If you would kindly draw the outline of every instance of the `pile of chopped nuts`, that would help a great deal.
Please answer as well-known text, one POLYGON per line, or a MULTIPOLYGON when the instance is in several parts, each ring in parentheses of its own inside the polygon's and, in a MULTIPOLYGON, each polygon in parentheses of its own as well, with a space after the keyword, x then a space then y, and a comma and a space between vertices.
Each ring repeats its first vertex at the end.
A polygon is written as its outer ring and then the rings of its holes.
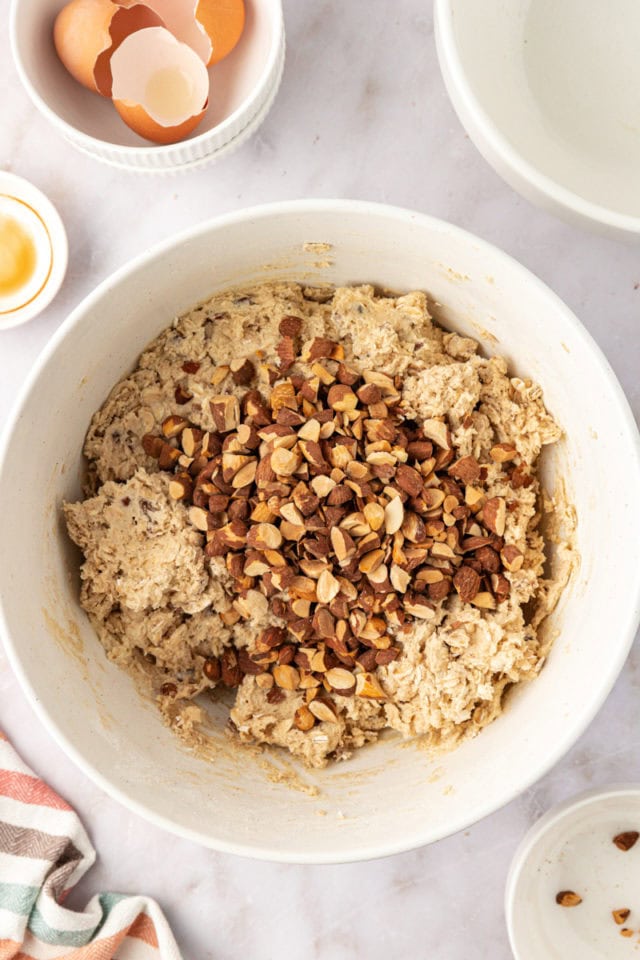
MULTIPOLYGON (((317 720, 336 719, 328 693, 383 701, 386 697, 374 671, 400 656, 402 628, 413 619, 430 619, 452 591, 476 607, 491 611, 509 596, 510 585, 504 571, 519 571, 524 559, 518 548, 504 542, 507 512, 515 506, 501 497, 486 497, 487 468, 470 455, 457 460, 445 418, 416 423, 403 413, 399 381, 375 370, 359 371, 345 362, 343 346, 323 337, 299 346, 300 320, 289 315, 280 324, 279 368, 271 367, 269 396, 251 388, 257 372, 250 358, 216 370, 214 381, 219 390, 226 378, 247 389, 240 400, 232 392, 213 395, 209 403, 216 430, 208 433, 177 413, 162 424, 162 436, 145 435, 143 449, 165 470, 172 471, 169 495, 188 506, 191 523, 206 536, 205 551, 208 557, 223 558, 233 581, 233 605, 223 618, 229 626, 251 616, 246 597, 251 590, 261 590, 282 625, 263 630, 250 650, 227 649, 220 662, 206 661, 205 674, 232 687, 250 673, 274 703, 284 697, 283 691, 304 690, 307 704, 296 717, 298 729, 310 729, 317 720), (304 375, 290 371, 299 360, 306 365, 304 375)), ((502 465, 515 488, 534 482, 518 461, 515 446, 498 443, 490 452, 492 462, 502 465)), ((192 373, 198 364, 189 361, 183 369, 192 373)), ((180 387, 179 406, 189 395, 180 387)))

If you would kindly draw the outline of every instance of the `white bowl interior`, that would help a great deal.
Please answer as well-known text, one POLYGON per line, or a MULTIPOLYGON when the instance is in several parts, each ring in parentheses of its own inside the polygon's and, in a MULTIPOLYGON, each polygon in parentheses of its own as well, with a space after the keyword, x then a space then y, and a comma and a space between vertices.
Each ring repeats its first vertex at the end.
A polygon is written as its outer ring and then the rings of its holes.
POLYGON ((456 50, 464 80, 491 123, 526 162, 558 184, 595 205, 630 216, 640 216, 640 58, 637 53, 640 30, 640 5, 633 0, 561 0, 483 0, 448 0, 444 4, 451 12, 456 50))
POLYGON ((633 944, 637 948, 637 895, 640 888, 640 844, 625 852, 618 849, 611 840, 620 833, 636 828, 640 820, 640 789, 631 786, 592 791, 549 812, 530 829, 515 855, 506 888, 506 910, 510 941, 516 960, 625 960, 633 944), (614 922, 612 911, 626 908, 632 911, 626 926, 636 932, 632 940, 621 936, 621 926, 614 922), (573 908, 564 908, 556 903, 557 892, 575 890, 582 898, 582 903, 573 908))
MULTIPOLYGON (((61 121, 75 132, 98 141, 116 146, 151 150, 162 153, 171 153, 173 146, 154 146, 129 129, 120 118, 111 101, 89 91, 72 78, 59 60, 53 42, 53 26, 57 13, 65 4, 65 0, 13 0, 15 8, 15 52, 31 91, 53 120, 61 121)), ((187 140, 196 140, 233 118, 237 112, 246 108, 264 79, 270 56, 280 42, 280 23, 281 13, 279 0, 245 0, 247 18, 244 32, 237 46, 224 60, 210 68, 211 89, 209 107, 204 119, 187 140)))
POLYGON ((212 222, 147 256, 103 285, 76 312, 52 343, 25 393, 0 466, 4 552, 12 561, 0 567, 0 592, 10 657, 39 713, 79 764, 107 789, 155 821, 217 848, 277 859, 323 861, 358 859, 413 847, 447 835, 499 807, 542 774, 575 740, 606 696, 626 657, 637 620, 640 520, 634 495, 640 481, 636 429, 614 377, 594 344, 563 304, 527 271, 493 248, 455 228, 422 216, 373 205, 341 202, 310 201, 257 209, 212 222), (301 278, 311 282, 373 282, 396 290, 425 289, 440 305, 438 315, 446 326, 485 340, 486 349, 506 355, 513 371, 541 382, 548 406, 565 428, 566 437, 546 462, 548 486, 558 474, 566 480, 580 517, 577 539, 582 563, 549 626, 560 633, 539 679, 516 690, 502 716, 478 738, 450 755, 432 759, 418 746, 391 739, 363 750, 348 763, 313 773, 288 760, 229 749, 223 734, 216 732, 212 763, 192 755, 162 726, 153 705, 137 695, 128 676, 109 663, 78 604, 77 554, 70 548, 60 516, 61 500, 80 496, 81 445, 91 417, 118 379, 131 369, 140 351, 173 317, 220 288, 276 277, 301 278), (303 246, 308 240, 332 244, 324 266, 303 246), (276 782, 275 771, 284 771, 290 782, 276 782))

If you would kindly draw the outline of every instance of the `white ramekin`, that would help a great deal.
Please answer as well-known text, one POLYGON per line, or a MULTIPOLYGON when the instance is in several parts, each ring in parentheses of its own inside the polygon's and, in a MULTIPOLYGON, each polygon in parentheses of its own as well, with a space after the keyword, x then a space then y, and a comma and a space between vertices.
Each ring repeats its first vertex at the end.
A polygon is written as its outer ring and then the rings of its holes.
MULTIPOLYGON (((637 241, 640 236, 640 160, 634 164, 631 157, 639 157, 637 111, 622 102, 614 89, 601 99, 591 91, 576 92, 576 111, 580 108, 580 130, 574 130, 570 116, 557 116, 559 96, 584 68, 586 18, 592 35, 601 27, 598 53, 591 63, 594 78, 607 68, 610 75, 618 54, 621 28, 632 40, 640 28, 640 5, 624 3, 624 15, 629 21, 620 23, 620 7, 573 0, 568 5, 526 0, 434 0, 435 32, 439 60, 447 90, 458 116, 476 147, 501 177, 526 198, 577 225, 620 238, 637 241), (616 121, 621 140, 621 149, 602 151, 602 127, 616 121), (526 31, 534 29, 529 18, 533 15, 539 43, 530 45, 526 31), (564 33, 559 38, 556 16, 564 17, 564 33)), ((629 75, 628 82, 636 90, 638 81, 629 75)))
POLYGON ((16 327, 36 317, 50 304, 58 292, 65 278, 68 261, 68 244, 66 232, 63 222, 52 202, 35 186, 23 178, 5 171, 0 171, 0 198, 25 206, 31 213, 39 239, 35 246, 43 262, 42 282, 37 290, 33 290, 31 296, 23 297, 24 302, 12 304, 12 309, 4 309, 0 303, 0 334, 4 330, 16 327))
POLYGON ((378 857, 429 843, 465 827, 502 806, 546 772, 579 737, 602 704, 624 663, 639 620, 640 518, 635 491, 640 487, 638 432, 621 389, 600 350, 568 308, 532 274, 496 248, 447 223, 404 210, 360 202, 317 200, 275 204, 233 213, 198 226, 140 256, 100 285, 73 313, 52 338, 28 379, 5 435, 0 460, 3 549, 12 562, 0 565, 0 629, 14 670, 39 717, 77 764, 110 794, 159 825, 219 850, 290 862, 336 862, 378 857), (79 497, 83 440, 91 418, 115 383, 130 369, 145 345, 180 313, 223 287, 293 277, 307 284, 371 282, 386 290, 426 289, 444 326, 483 340, 487 352, 505 354, 515 374, 537 380, 566 435, 544 458, 544 479, 549 490, 562 480, 579 514, 576 547, 582 562, 545 629, 559 633, 540 677, 512 692, 503 714, 479 736, 448 755, 431 758, 419 745, 388 738, 357 753, 349 762, 311 773, 287 758, 229 749, 220 713, 210 760, 191 754, 161 723, 154 705, 137 695, 129 678, 107 659, 78 603, 78 556, 67 539, 60 516, 61 501, 79 497), (320 260, 310 241, 331 245, 320 260))
POLYGON ((212 86, 221 81, 220 77, 234 75, 230 89, 240 89, 231 108, 222 110, 221 119, 211 107, 202 122, 190 138, 175 144, 153 146, 140 138, 125 126, 110 102, 83 88, 68 74, 58 59, 52 40, 53 21, 65 0, 12 0, 10 26, 13 56, 22 83, 37 108, 76 148, 98 160, 120 169, 144 173, 175 173, 201 166, 228 153, 251 135, 265 119, 279 88, 285 60, 285 36, 281 0, 247 0, 247 26, 238 46, 227 59, 211 68, 212 86))
POLYGON ((505 911, 510 942, 516 960, 624 960, 636 951, 640 933, 640 842, 627 851, 619 849, 612 840, 620 833, 640 830, 640 785, 612 785, 595 789, 572 798, 549 811, 534 824, 522 840, 513 858, 506 886, 505 911), (560 906, 555 899, 562 891, 575 892, 582 900, 574 907, 560 906), (627 922, 615 923, 613 910, 631 910, 627 922), (620 936, 623 928, 634 931, 632 937, 620 936))

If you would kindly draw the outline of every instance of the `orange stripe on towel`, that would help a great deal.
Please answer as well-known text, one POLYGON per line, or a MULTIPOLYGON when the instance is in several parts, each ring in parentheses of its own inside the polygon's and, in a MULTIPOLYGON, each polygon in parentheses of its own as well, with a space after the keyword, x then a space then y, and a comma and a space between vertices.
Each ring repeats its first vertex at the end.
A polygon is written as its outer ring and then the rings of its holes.
MULTIPOLYGON (((73 949, 66 953, 60 955, 60 960, 112 960, 115 953, 124 940, 128 937, 139 939, 151 946, 157 948, 158 942, 153 922, 142 912, 130 926, 109 937, 94 941, 82 947, 73 949)), ((31 956, 21 953, 16 956, 15 952, 3 956, 0 952, 0 960, 35 960, 31 956)), ((15 943, 15 947, 19 949, 20 945, 15 943)))
MULTIPOLYGON (((60 960, 112 960, 116 951, 127 935, 127 931, 123 930, 113 936, 101 939, 90 943, 82 947, 73 949, 59 955, 60 960)), ((15 960, 36 960, 32 955, 20 953, 15 960)), ((33 946, 34 941, 30 940, 33 946)))
POLYGON ((144 913, 140 913, 130 928, 128 935, 132 938, 136 938, 141 940, 152 947, 157 948, 159 944, 154 924, 150 917, 144 913))
POLYGON ((57 793, 41 780, 30 775, 19 772, 4 770, 0 770, 0 794, 26 804, 42 806, 62 810, 68 810, 72 809, 57 793))
POLYGON ((17 957, 21 944, 15 941, 6 939, 0 939, 0 960, 12 960, 17 957))

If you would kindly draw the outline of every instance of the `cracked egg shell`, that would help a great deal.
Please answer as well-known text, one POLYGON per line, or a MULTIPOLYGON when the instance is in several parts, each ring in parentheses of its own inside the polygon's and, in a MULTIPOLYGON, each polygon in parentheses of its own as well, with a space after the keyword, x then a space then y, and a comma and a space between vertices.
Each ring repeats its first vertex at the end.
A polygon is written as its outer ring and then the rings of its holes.
POLYGON ((212 51, 208 62, 209 66, 218 62, 228 55, 237 44, 242 34, 245 23, 245 11, 244 0, 199 0, 196 7, 195 17, 202 25, 212 44, 212 51))
MULTIPOLYGON (((245 9, 244 0, 141 0, 162 19, 166 27, 180 40, 193 48, 208 67, 218 62, 228 55, 238 42, 243 31, 245 23, 245 9)), ((131 7, 137 0, 114 0, 125 7, 131 7)))
POLYGON ((208 106, 209 77, 205 64, 190 46, 178 40, 166 28, 154 27, 135 32, 124 40, 111 58, 111 70, 113 77, 112 95, 114 104, 123 121, 139 135, 156 143, 167 144, 182 140, 198 126, 208 106))
POLYGON ((54 43, 58 56, 70 74, 85 87, 106 97, 110 97, 112 80, 110 65, 111 57, 125 39, 137 30, 164 25, 161 17, 146 4, 135 2, 124 8, 108 0, 72 0, 58 14, 54 27, 54 43))

